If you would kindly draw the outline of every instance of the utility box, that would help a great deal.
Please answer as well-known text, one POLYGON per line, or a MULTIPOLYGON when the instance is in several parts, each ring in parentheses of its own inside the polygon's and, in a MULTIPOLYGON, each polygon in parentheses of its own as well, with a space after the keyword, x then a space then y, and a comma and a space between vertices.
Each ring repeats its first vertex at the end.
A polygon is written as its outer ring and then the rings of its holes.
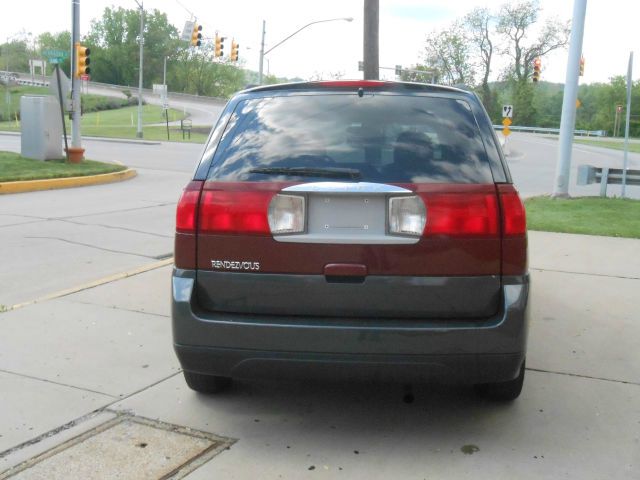
POLYGON ((60 107, 56 98, 52 96, 30 95, 21 96, 20 108, 21 120, 21 155, 26 158, 40 160, 59 159, 64 157, 62 149, 62 129, 60 107))

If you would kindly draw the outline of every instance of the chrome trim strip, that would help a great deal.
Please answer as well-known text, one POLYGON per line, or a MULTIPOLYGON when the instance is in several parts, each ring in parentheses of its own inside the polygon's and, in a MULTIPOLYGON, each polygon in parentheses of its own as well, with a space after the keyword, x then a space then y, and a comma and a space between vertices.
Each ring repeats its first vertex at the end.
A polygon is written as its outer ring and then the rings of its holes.
POLYGON ((372 235, 368 236, 354 235, 310 234, 295 234, 291 235, 274 235, 273 239, 279 242, 290 243, 304 243, 327 244, 346 244, 379 245, 408 245, 418 243, 421 237, 395 236, 391 235, 372 235))
POLYGON ((363 182, 313 182, 309 183, 300 184, 288 187, 282 190, 282 192, 315 193, 359 194, 409 194, 413 191, 400 187, 381 183, 363 182))

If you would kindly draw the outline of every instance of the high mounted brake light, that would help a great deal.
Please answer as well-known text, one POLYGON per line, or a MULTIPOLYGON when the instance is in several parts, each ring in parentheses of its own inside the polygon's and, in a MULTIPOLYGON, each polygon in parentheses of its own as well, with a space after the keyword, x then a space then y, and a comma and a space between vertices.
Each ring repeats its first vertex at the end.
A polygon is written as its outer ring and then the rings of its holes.
POLYGON ((350 88, 348 87, 359 88, 377 88, 387 86, 392 84, 390 82, 375 80, 341 80, 337 81, 325 81, 313 82, 317 85, 328 87, 343 87, 350 88))

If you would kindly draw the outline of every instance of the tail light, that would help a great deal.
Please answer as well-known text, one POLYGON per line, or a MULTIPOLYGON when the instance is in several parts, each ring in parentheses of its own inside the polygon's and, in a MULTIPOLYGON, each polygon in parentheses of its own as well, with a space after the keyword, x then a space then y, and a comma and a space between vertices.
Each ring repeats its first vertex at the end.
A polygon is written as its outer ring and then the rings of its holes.
POLYGON ((205 190, 202 194, 200 203, 199 214, 198 231, 202 233, 215 234, 235 234, 270 235, 271 233, 267 217, 269 203, 274 194, 268 191, 219 191, 215 190, 209 191, 205 190))
POLYGON ((268 213, 268 221, 271 233, 275 234, 302 233, 305 229, 305 196, 277 194, 273 198, 270 203, 268 213))
POLYGON ((526 224, 526 215, 524 206, 514 186, 510 184, 498 185, 499 195, 502 213, 502 230, 503 234, 502 243, 502 275, 521 275, 527 272, 527 247, 526 224))
POLYGON ((513 185, 499 185, 501 203, 503 218, 503 231, 505 236, 524 235, 526 232, 526 215, 523 203, 513 185))
POLYGON ((198 212, 198 206, 201 190, 203 185, 203 181, 192 181, 187 185, 180 198, 177 206, 176 215, 176 231, 174 251, 174 263, 176 268, 191 269, 196 268, 196 235, 198 212))
POLYGON ((180 233, 195 233, 196 229, 197 209, 201 190, 203 183, 202 181, 191 181, 186 187, 183 192, 177 205, 176 218, 176 231, 180 233))
POLYGON ((495 194, 475 193, 445 193, 441 194, 424 194, 423 197, 427 206, 427 219, 425 233, 427 235, 468 236, 495 236, 499 235, 498 220, 498 208, 495 194))
POLYGON ((424 231, 426 220, 426 211, 424 203, 420 197, 416 196, 411 196, 407 197, 394 197, 390 198, 388 203, 389 215, 389 232, 392 234, 421 236, 424 231))

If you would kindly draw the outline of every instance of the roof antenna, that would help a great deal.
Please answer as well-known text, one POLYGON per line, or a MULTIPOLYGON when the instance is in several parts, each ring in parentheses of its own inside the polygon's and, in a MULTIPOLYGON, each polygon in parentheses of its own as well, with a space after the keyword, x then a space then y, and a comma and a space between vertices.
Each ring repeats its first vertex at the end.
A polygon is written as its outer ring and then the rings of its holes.
POLYGON ((361 99, 363 97, 364 93, 364 91, 362 87, 358 88, 358 95, 361 99))

